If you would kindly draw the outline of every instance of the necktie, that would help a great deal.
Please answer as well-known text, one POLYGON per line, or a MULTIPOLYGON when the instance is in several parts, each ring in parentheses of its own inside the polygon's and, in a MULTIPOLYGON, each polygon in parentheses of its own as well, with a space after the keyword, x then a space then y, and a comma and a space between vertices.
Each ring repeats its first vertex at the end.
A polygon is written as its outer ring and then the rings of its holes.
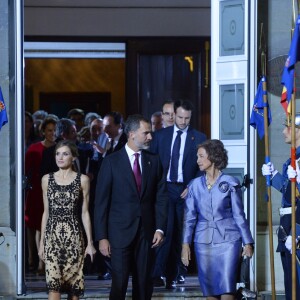
POLYGON ((170 178, 171 182, 177 182, 178 178, 178 165, 180 153, 181 139, 181 135, 183 132, 179 130, 177 131, 177 135, 174 142, 172 152, 170 168, 170 178))
POLYGON ((111 154, 113 152, 114 148, 114 140, 112 139, 111 138, 110 147, 107 151, 106 155, 111 154))
POLYGON ((133 165, 133 171, 135 178, 136 183, 138 192, 140 193, 141 192, 141 188, 142 180, 141 171, 139 161, 139 153, 136 153, 134 154, 135 158, 133 165))

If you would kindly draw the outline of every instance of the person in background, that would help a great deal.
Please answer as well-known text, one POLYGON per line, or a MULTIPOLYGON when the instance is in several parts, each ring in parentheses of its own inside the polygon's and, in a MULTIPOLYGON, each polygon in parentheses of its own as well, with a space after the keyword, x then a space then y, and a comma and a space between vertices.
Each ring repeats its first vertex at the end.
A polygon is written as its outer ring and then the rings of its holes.
MULTIPOLYGON (((100 168, 103 158, 108 156, 118 151, 124 147, 127 141, 127 137, 123 130, 123 119, 122 115, 118 112, 111 112, 106 114, 103 120, 103 130, 107 138, 107 142, 104 148, 105 150, 100 157, 99 164, 99 168, 100 168)), ((112 279, 111 272, 112 267, 111 266, 110 257, 105 256, 101 265, 101 269, 102 269, 101 273, 98 277, 99 280, 108 280, 112 279)), ((101 179, 97 179, 97 183, 101 181, 101 179)))
POLYGON ((67 114, 67 118, 73 120, 75 122, 77 131, 78 133, 80 130, 85 124, 84 125, 85 114, 83 110, 78 108, 72 108, 67 114))
POLYGON ((77 135, 78 141, 80 143, 89 143, 89 142, 91 138, 90 128, 89 126, 86 126, 82 127, 80 131, 79 131, 77 135))
MULTIPOLYGON (((55 140, 56 120, 50 118, 46 118, 41 125, 41 131, 44 137, 43 141, 31 144, 28 149, 25 156, 25 173, 29 187, 26 192, 25 209, 25 221, 27 237, 28 253, 28 259, 29 271, 35 270, 35 259, 40 241, 41 221, 44 208, 43 207, 43 200, 42 195, 40 171, 42 156, 44 151, 55 144, 55 140)), ((41 259, 38 264, 38 271, 41 275, 44 271, 44 267, 41 259)))
POLYGON ((63 140, 58 143, 55 149, 55 159, 59 171, 43 176, 42 183, 44 210, 41 226, 41 240, 39 248, 39 255, 41 259, 45 261, 46 273, 46 284, 49 300, 61 299, 61 293, 68 293, 68 299, 77 300, 84 292, 84 280, 83 269, 85 256, 89 255, 92 261, 96 251, 93 245, 91 230, 91 223, 88 209, 89 203, 89 180, 87 176, 73 170, 73 162, 78 156, 77 146, 72 142, 68 140, 63 140), (84 231, 87 239, 87 247, 84 246, 84 231))
POLYGON ((44 119, 45 120, 48 116, 48 112, 47 112, 43 110, 37 110, 32 114, 34 125, 34 130, 36 138, 36 140, 41 140, 43 139, 43 135, 41 129, 41 125, 44 119))
POLYGON ((106 114, 103 120, 103 129, 108 139, 109 143, 109 148, 107 145, 106 148, 106 152, 102 155, 105 156, 111 154, 111 153, 119 150, 125 145, 127 141, 127 137, 126 135, 123 131, 123 119, 122 115, 118 112, 109 112, 111 113, 106 114))
POLYGON ((95 112, 90 112, 86 114, 85 117, 84 122, 85 126, 90 126, 92 121, 96 119, 102 119, 102 117, 98 114, 95 112))
MULTIPOLYGON (((291 163, 290 157, 283 165, 281 174, 274 167, 273 163, 263 164, 262 169, 262 175, 267 176, 267 175, 271 176, 271 186, 282 193, 281 207, 279 211, 280 215, 280 225, 278 229, 278 245, 276 251, 280 253, 281 260, 284 273, 285 297, 286 300, 292 300, 292 270, 291 255, 290 251, 285 244, 289 235, 291 234, 291 215, 292 211, 291 206, 291 184, 288 175, 288 167, 291 163)), ((296 113, 295 120, 295 136, 296 158, 300 159, 300 113, 296 113)), ((285 126, 283 132, 285 143, 291 144, 291 120, 286 119, 285 126)), ((299 199, 296 204, 298 208, 296 211, 296 222, 300 224, 300 215, 299 199)), ((296 291, 297 299, 300 295, 300 287, 299 280, 296 280, 296 291)))
POLYGON ((48 114, 47 117, 47 118, 51 118, 57 121, 59 121, 59 117, 57 115, 50 113, 52 114, 48 114))
POLYGON ((169 199, 169 208, 168 223, 165 241, 158 250, 153 274, 155 286, 165 285, 161 277, 165 274, 166 280, 166 289, 175 289, 179 272, 181 248, 182 244, 182 234, 183 214, 186 191, 187 184, 200 173, 197 163, 195 159, 197 152, 196 146, 206 139, 206 135, 190 127, 193 106, 189 101, 183 100, 179 100, 174 103, 175 119, 174 125, 155 132, 151 145, 150 151, 159 155, 166 176, 169 199))
POLYGON ((163 126, 164 128, 175 125, 174 124, 174 101, 168 100, 169 101, 165 101, 162 106, 162 110, 163 126))
POLYGON ((48 114, 49 113, 43 110, 38 110, 36 111, 32 114, 33 118, 34 121, 39 120, 43 120, 47 118, 48 114))
POLYGON ((189 184, 188 195, 185 202, 185 206, 183 232, 183 241, 181 258, 183 263, 188 267, 191 256, 190 246, 193 240, 198 270, 198 277, 203 294, 209 300, 217 299, 226 300, 234 300, 235 298, 237 277, 241 254, 252 258, 254 241, 251 234, 245 215, 242 200, 242 190, 237 178, 225 174, 221 171, 226 168, 228 161, 227 152, 222 142, 218 140, 207 140, 198 146, 197 157, 197 163, 200 170, 205 173, 201 176, 192 180, 189 184), (245 245, 242 253, 242 243, 245 245))
POLYGON ((154 258, 154 249, 162 243, 167 222, 168 197, 166 191, 166 185, 162 167, 158 156, 148 151, 151 139, 151 124, 140 115, 133 115, 128 117, 124 131, 128 138, 126 145, 120 150, 105 157, 100 168, 96 190, 95 209, 95 237, 99 244, 99 250, 104 256, 111 257, 112 273, 112 282, 109 300, 122 300, 126 298, 126 294, 130 271, 132 271, 132 300, 151 300, 153 289, 151 274, 154 258))
POLYGON ((102 156, 105 152, 108 145, 108 138, 104 130, 103 120, 100 118, 96 118, 91 122, 90 127, 90 131, 91 137, 90 142, 93 147, 94 151, 94 155, 93 159, 99 161, 102 156))
POLYGON ((158 112, 153 113, 151 117, 151 122, 152 132, 154 132, 161 129, 162 127, 163 129, 163 125, 162 112, 158 111, 158 112))
MULTIPOLYGON (((92 149, 92 153, 90 161, 88 175, 90 179, 90 199, 89 208, 90 216, 92 224, 94 224, 94 213, 95 193, 97 178, 101 164, 102 159, 102 155, 105 151, 105 149, 101 147, 101 145, 105 146, 107 142, 107 138, 105 133, 103 131, 103 120, 99 118, 95 118, 91 123, 89 128, 90 138, 87 144, 92 149)), ((100 253, 98 249, 95 256, 94 263, 86 266, 86 273, 101 273, 98 277, 98 279, 109 280, 111 279, 110 270, 110 263, 104 261, 104 257, 100 253)), ((94 239, 94 231, 92 227, 92 234, 94 239)))
POLYGON ((29 146, 36 141, 36 139, 34 127, 33 118, 30 112, 26 111, 25 112, 25 119, 24 126, 25 124, 24 136, 25 140, 24 143, 25 149, 25 153, 26 153, 29 146))

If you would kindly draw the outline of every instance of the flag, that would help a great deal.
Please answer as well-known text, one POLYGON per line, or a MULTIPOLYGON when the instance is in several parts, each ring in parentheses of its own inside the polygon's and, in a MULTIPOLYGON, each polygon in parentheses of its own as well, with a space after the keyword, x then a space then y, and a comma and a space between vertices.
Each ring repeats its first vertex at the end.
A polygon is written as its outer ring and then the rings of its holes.
POLYGON ((281 98, 281 103, 286 113, 290 112, 289 108, 289 104, 291 99, 294 87, 294 76, 295 66, 297 62, 300 58, 300 45, 299 41, 300 35, 299 36, 300 24, 300 15, 299 15, 296 23, 291 43, 290 48, 286 62, 283 71, 281 83, 283 87, 281 98))
POLYGON ((260 139, 262 139, 265 133, 264 130, 264 107, 266 106, 268 110, 268 125, 270 125, 272 121, 272 118, 270 108, 269 109, 268 103, 264 103, 263 96, 266 95, 267 91, 263 91, 263 84, 266 80, 267 79, 263 76, 259 83, 252 110, 250 121, 250 125, 256 129, 259 135, 260 139))
POLYGON ((4 103, 4 101, 1 88, 0 86, 0 131, 3 125, 4 126, 8 121, 6 107, 4 103))

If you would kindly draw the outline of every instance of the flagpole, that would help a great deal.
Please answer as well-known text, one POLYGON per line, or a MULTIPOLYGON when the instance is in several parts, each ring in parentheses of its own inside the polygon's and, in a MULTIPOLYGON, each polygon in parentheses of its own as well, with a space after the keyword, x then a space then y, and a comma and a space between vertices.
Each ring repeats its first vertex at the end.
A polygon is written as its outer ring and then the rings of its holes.
MULTIPOLYGON (((292 246, 292 256, 291 260, 292 266, 292 300, 296 300, 297 299, 296 290, 296 243, 294 242, 296 239, 296 213, 295 209, 296 187, 296 179, 294 178, 292 179, 291 180, 291 198, 292 212, 291 216, 292 246)), ((291 121, 292 119, 291 126, 291 165, 293 169, 296 169, 295 164, 296 157, 295 138, 295 93, 292 94, 291 103, 291 121)), ((294 85, 295 83, 295 76, 294 78, 294 85)))
MULTIPOLYGON (((291 259, 292 269, 292 300, 297 300, 296 287, 296 282, 297 278, 296 269, 296 242, 295 244, 296 236, 296 195, 296 180, 294 177, 291 181, 291 197, 292 213, 291 217, 292 245, 292 255, 291 259)), ((296 101, 295 103, 296 93, 296 85, 295 74, 294 72, 293 85, 293 91, 291 99, 291 118, 292 122, 291 127, 291 165, 293 169, 296 169, 296 162, 295 127, 295 109, 296 101)), ((299 9, 295 0, 293 0, 293 17, 292 22, 293 20, 291 36, 293 37, 295 27, 297 18, 296 12, 299 14, 299 9)))
MULTIPOLYGON (((274 258, 273 235, 273 231, 272 210, 271 187, 270 180, 270 176, 266 176, 266 181, 268 201, 268 220, 269 236, 270 260, 271 280, 272 296, 272 300, 276 299, 275 281, 274 262, 274 258)), ((265 163, 270 162, 269 145, 269 141, 268 128, 269 127, 268 120, 268 109, 267 88, 267 84, 266 80, 263 80, 263 90, 264 114, 263 112, 264 120, 264 132, 265 154, 265 163)), ((266 75, 266 63, 265 44, 263 40, 262 42, 263 34, 263 22, 261 25, 261 39, 260 43, 261 49, 261 61, 262 75, 265 79, 266 75), (262 43, 263 42, 263 46, 262 43)))

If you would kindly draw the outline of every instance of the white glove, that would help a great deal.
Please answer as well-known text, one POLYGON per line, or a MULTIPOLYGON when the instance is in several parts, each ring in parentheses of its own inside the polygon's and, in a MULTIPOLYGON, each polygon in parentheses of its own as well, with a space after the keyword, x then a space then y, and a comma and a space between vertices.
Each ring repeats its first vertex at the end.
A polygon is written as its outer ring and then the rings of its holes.
POLYGON ((287 174, 289 179, 293 179, 296 178, 297 174, 296 169, 295 171, 291 165, 289 165, 287 170, 287 174))
POLYGON ((300 160, 299 158, 296 162, 296 170, 290 165, 288 166, 287 173, 289 179, 294 179, 295 177, 298 184, 300 183, 300 178, 299 161, 300 160))
POLYGON ((277 169, 276 171, 272 162, 270 162, 266 164, 263 164, 262 169, 262 175, 265 176, 271 175, 273 177, 278 173, 277 169))
POLYGON ((296 171, 297 177, 296 175, 296 180, 299 185, 300 181, 300 168, 299 170, 300 157, 297 161, 296 159, 296 171))
MULTIPOLYGON (((285 246, 290 252, 292 255, 292 237, 293 236, 289 235, 286 240, 285 245, 285 246)), ((296 243, 298 242, 297 238, 296 241, 295 239, 296 243)))
POLYGON ((286 240, 285 242, 285 246, 290 252, 291 254, 292 252, 292 237, 293 236, 289 235, 286 240))

